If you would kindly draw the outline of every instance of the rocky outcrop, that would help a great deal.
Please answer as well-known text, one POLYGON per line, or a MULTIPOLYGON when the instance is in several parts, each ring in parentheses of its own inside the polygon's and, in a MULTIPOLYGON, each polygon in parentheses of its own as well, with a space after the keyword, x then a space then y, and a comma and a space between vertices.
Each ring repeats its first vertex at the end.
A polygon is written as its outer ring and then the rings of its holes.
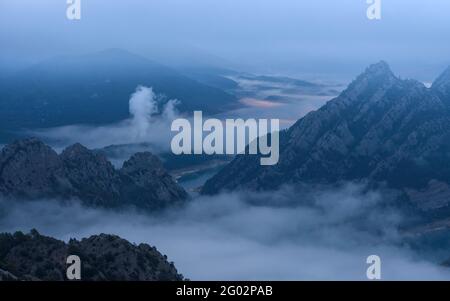
POLYGON ((155 205, 160 206, 164 206, 163 202, 176 203, 182 199, 186 198, 186 192, 179 186, 174 184, 174 179, 166 171, 163 166, 161 161, 155 156, 148 152, 134 154, 129 160, 124 162, 121 172, 127 178, 131 179, 131 186, 124 189, 129 189, 124 193, 128 194, 132 194, 137 203, 145 202, 145 199, 149 197, 154 200, 159 200, 164 201, 159 203, 156 201, 155 205))
POLYGON ((186 193, 171 177, 163 168, 158 158, 149 152, 136 154, 129 160, 124 163, 123 168, 116 170, 102 153, 92 151, 77 143, 67 148, 59 155, 48 146, 37 139, 33 138, 18 141, 4 147, 0 153, 0 193, 6 197, 26 199, 52 198, 61 199, 79 199, 86 205, 103 207, 134 206, 145 209, 155 210, 183 202, 187 197, 186 193))
POLYGON ((76 197, 84 201, 85 203, 94 205, 97 204, 107 202, 113 206, 119 205, 122 200, 120 189, 121 185, 121 180, 120 175, 109 161, 101 154, 92 152, 80 144, 76 144, 67 148, 61 153, 60 158, 62 162, 65 179, 69 184, 68 197, 76 197))
POLYGON ((26 235, 20 232, 12 234, 0 233, 0 280, 36 280, 59 281, 67 280, 66 271, 68 267, 66 260, 69 255, 77 255, 81 261, 81 281, 103 281, 107 280, 114 281, 178 281, 183 280, 183 276, 178 273, 173 263, 169 263, 166 256, 159 253, 157 249, 146 244, 134 245, 117 236, 101 234, 89 237, 80 241, 72 239, 68 243, 40 235, 36 230, 32 230, 30 234, 26 235))
POLYGON ((450 96, 450 69, 445 72, 435 83, 430 90, 421 83, 413 80, 403 80, 396 77, 384 61, 371 66, 353 82, 349 86, 342 94, 319 109, 306 115, 288 130, 281 133, 280 142, 280 160, 276 166, 260 166, 258 156, 241 155, 205 184, 202 191, 205 194, 213 194, 223 190, 249 189, 256 190, 275 189, 286 183, 335 183, 340 181, 369 179, 371 183, 387 183, 390 187, 406 191, 413 195, 416 203, 420 202, 423 208, 447 207, 448 203, 436 196, 435 191, 444 191, 444 184, 438 189, 432 184, 429 193, 425 193, 430 183, 450 183, 450 103, 445 100, 450 96), (419 200, 422 196, 433 195, 433 204, 423 204, 428 200, 419 200))
POLYGON ((36 139, 28 139, 18 141, 3 148, 0 154, 0 191, 4 196, 14 192, 18 196, 24 196, 33 198, 42 195, 53 196, 55 191, 55 187, 61 187, 60 183, 63 176, 63 165, 57 153, 49 147, 36 139))

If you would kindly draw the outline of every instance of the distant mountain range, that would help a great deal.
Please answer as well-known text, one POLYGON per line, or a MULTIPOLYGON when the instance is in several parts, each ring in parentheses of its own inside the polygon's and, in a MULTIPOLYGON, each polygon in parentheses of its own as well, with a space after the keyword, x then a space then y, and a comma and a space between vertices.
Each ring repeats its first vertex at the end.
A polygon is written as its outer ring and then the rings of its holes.
POLYGON ((134 245, 125 240, 113 235, 95 235, 80 241, 72 239, 67 243, 56 239, 40 235, 35 229, 28 234, 17 232, 13 234, 0 233, 0 281, 61 281, 68 280, 66 276, 67 265, 66 260, 69 255, 77 255, 81 261, 81 280, 86 281, 183 281, 183 276, 177 272, 175 266, 167 261, 167 257, 161 254, 157 249, 146 244, 134 245))
POLYGON ((157 210, 182 203, 189 197, 182 187, 177 184, 164 168, 160 160, 149 152, 142 152, 134 154, 130 159, 124 162, 122 168, 116 170, 102 153, 92 151, 79 144, 72 145, 67 148, 59 155, 52 149, 37 139, 32 138, 17 141, 4 147, 0 152, 0 194, 7 198, 31 200, 36 199, 56 199, 61 200, 78 199, 88 206, 112 208, 131 206, 147 210, 157 210))
POLYGON ((239 78, 243 79, 268 83, 289 84, 295 86, 309 88, 313 88, 320 87, 320 85, 310 82, 298 79, 288 77, 280 76, 252 75, 246 74, 248 75, 244 74, 239 76, 241 77, 239 78))
POLYGON ((411 203, 421 210, 431 212, 446 211, 450 206, 450 68, 437 79, 431 88, 427 88, 420 81, 400 79, 394 75, 386 62, 380 62, 369 67, 338 96, 316 111, 311 112, 280 135, 280 160, 276 166, 260 166, 258 156, 240 155, 216 175, 206 182, 202 190, 203 194, 215 194, 222 190, 269 190, 276 189, 285 184, 307 183, 322 184, 337 183, 341 181, 352 181, 367 180, 371 183, 385 184, 389 187, 402 191, 411 203))
POLYGON ((0 83, 0 129, 4 132, 23 129, 51 127, 72 124, 102 124, 114 122, 130 117, 128 104, 130 96, 135 90, 138 85, 152 87, 156 93, 164 96, 161 102, 176 98, 180 101, 179 110, 190 112, 198 108, 208 113, 216 113, 224 110, 235 102, 236 98, 220 89, 200 82, 190 78, 175 70, 137 55, 118 49, 112 49, 104 51, 75 57, 58 57, 45 61, 2 79, 0 83))

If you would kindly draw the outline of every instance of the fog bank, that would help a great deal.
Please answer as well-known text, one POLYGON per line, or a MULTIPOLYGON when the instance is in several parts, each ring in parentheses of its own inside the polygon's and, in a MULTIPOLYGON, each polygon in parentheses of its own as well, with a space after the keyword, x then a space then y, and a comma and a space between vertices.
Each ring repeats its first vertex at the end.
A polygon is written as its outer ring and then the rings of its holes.
POLYGON ((415 280, 450 279, 450 271, 432 263, 419 260, 413 252, 399 246, 400 238, 396 228, 405 219, 395 209, 380 205, 390 198, 388 194, 372 191, 366 192, 362 185, 348 184, 339 188, 317 190, 302 193, 291 188, 284 188, 278 192, 253 194, 245 193, 222 194, 214 197, 200 197, 193 200, 185 208, 175 209, 158 216, 150 216, 132 210, 121 212, 85 208, 76 203, 64 205, 55 200, 51 200, 23 203, 4 200, 0 201, 0 231, 11 232, 17 230, 29 231, 33 227, 43 234, 66 240, 73 237, 80 238, 101 233, 116 234, 135 243, 145 242, 154 245, 174 262, 179 271, 192 280, 342 280, 347 279, 366 280, 366 257, 375 253, 382 258, 382 279, 399 280, 415 280))

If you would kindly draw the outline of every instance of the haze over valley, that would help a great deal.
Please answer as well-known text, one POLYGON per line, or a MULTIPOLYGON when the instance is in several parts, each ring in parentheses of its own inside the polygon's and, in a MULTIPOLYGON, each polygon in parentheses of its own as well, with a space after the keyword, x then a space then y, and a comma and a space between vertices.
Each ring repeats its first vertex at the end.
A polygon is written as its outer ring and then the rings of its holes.
MULTIPOLYGON (((415 0, 384 1, 381 20, 368 20, 365 1, 217 0, 213 5, 207 0, 127 1, 83 1, 81 20, 68 20, 65 1, 5 0, 0 5, 0 280, 66 280, 65 261, 70 254, 81 257, 83 280, 367 280, 367 257, 374 254, 382 259, 382 280, 450 280, 450 45, 448 37, 450 3, 444 0, 426 2, 415 0), (270 131, 249 142, 243 153, 195 153, 196 141, 213 132, 200 126, 201 135, 192 137, 193 154, 177 154, 173 147, 173 121, 183 119, 195 130, 194 112, 201 112, 203 120, 219 120, 219 128, 229 120, 276 120, 280 131, 270 131), (260 141, 277 136, 270 146, 278 151, 273 165, 260 164, 264 154, 245 152, 260 141)), ((231 139, 237 145, 238 134, 231 139)))

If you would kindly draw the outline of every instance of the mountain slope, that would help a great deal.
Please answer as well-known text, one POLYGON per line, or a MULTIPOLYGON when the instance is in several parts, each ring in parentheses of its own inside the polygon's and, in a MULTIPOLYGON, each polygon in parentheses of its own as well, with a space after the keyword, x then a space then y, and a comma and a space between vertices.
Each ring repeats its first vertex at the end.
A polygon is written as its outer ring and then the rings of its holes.
POLYGON ((440 75, 435 81, 432 86, 432 90, 436 92, 447 104, 450 104, 450 67, 445 70, 445 72, 440 75))
POLYGON ((69 255, 77 255, 81 261, 81 280, 86 281, 177 281, 183 280, 183 276, 179 274, 173 264, 168 262, 166 257, 159 253, 157 249, 146 244, 134 245, 116 236, 102 234, 89 237, 80 241, 73 239, 67 243, 48 237, 40 235, 36 230, 32 230, 30 234, 26 235, 20 232, 12 234, 0 233, 0 280, 30 280, 59 281, 67 280, 66 275, 67 264, 66 260, 69 255))
POLYGON ((284 184, 295 183, 335 183, 340 181, 369 179, 373 182, 386 182, 390 187, 402 189, 420 206, 426 207, 426 202, 436 202, 432 207, 446 207, 450 201, 445 198, 440 200, 424 198, 428 191, 436 190, 434 183, 439 183, 439 187, 445 193, 449 193, 450 173, 450 104, 444 100, 447 90, 443 89, 450 81, 440 79, 433 89, 427 89, 423 84, 413 80, 402 80, 396 77, 384 61, 367 68, 340 96, 330 101, 317 111, 311 112, 286 131, 281 133, 280 144, 280 159, 278 164, 270 167, 260 166, 257 156, 239 156, 203 186, 203 194, 214 194, 221 190, 250 189, 260 190, 277 188, 284 184))
POLYGON ((67 200, 73 198, 80 199, 85 205, 105 207, 135 206, 142 209, 155 210, 184 202, 188 195, 172 178, 164 169, 158 158, 148 152, 137 153, 124 163, 122 169, 116 170, 103 154, 89 150, 80 144, 72 145, 64 150, 60 155, 37 139, 32 138, 17 141, 4 147, 0 153, 0 194, 10 198, 30 199, 51 198, 67 200))
POLYGON ((81 123, 94 124, 101 124, 115 122, 129 117, 128 102, 131 95, 138 85, 153 87, 155 92, 166 96, 162 101, 170 99, 177 99, 181 102, 179 106, 179 110, 191 112, 196 109, 201 109, 208 113, 220 112, 233 103, 235 98, 219 89, 202 84, 183 75, 174 70, 123 50, 113 49, 77 57, 59 57, 43 62, 5 79, 0 84, 0 129, 5 130, 16 130, 26 128, 39 128, 81 123))

